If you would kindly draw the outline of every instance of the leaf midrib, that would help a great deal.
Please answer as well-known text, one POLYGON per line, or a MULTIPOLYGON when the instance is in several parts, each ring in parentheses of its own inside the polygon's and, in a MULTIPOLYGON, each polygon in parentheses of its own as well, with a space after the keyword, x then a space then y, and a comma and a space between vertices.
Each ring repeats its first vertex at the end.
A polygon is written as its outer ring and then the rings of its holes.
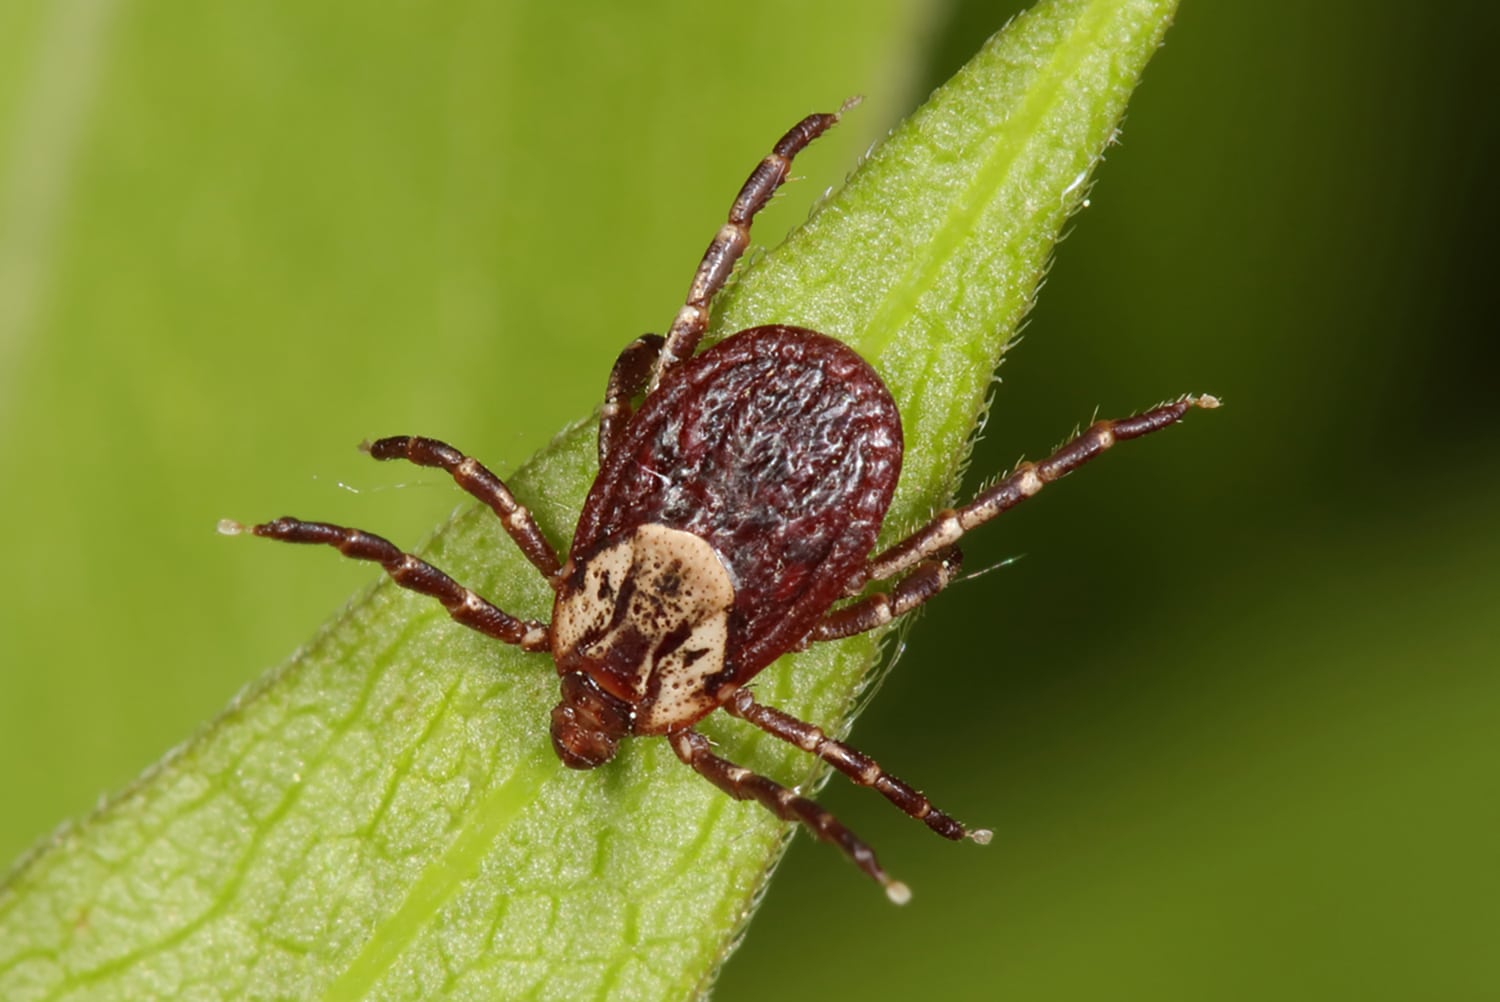
MULTIPOLYGON (((992 149, 970 183, 963 186, 930 241, 914 255, 915 266, 908 270, 908 278, 890 285, 861 335, 861 342, 870 357, 881 356, 890 345, 907 319, 918 315, 917 306, 922 296, 937 287, 943 268, 978 228, 985 204, 976 205, 975 192, 997 190, 999 178, 1010 172, 1028 146, 1027 142, 1006 142, 1007 137, 1033 135, 1036 131, 1018 127, 1018 123, 1044 120, 1062 100, 1065 88, 1062 83, 1077 70, 1097 33, 1102 16, 1098 5, 1092 5, 1067 36, 1067 42, 1052 51, 1068 56, 1046 60, 1038 69, 1033 79, 1041 83, 1023 88, 1026 97, 1018 109, 996 124, 986 137, 992 149)), ((932 361, 928 362, 923 374, 930 377, 932 361)))

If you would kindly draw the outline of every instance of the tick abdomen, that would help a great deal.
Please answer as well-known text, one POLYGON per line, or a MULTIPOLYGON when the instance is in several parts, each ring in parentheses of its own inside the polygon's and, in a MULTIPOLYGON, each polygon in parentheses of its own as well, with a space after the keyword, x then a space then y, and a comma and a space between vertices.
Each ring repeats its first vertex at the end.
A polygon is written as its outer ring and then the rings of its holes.
POLYGON ((651 523, 685 531, 702 540, 726 563, 736 594, 729 629, 733 681, 743 682, 804 638, 866 564, 900 474, 902 439, 899 415, 887 389, 869 364, 846 345, 812 330, 768 325, 744 331, 681 363, 634 414, 593 485, 575 533, 574 551, 581 554, 651 523))

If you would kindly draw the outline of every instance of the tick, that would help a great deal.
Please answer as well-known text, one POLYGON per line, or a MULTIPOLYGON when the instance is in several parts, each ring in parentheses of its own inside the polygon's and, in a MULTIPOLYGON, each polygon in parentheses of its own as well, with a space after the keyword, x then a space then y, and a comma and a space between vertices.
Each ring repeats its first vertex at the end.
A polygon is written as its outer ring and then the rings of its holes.
POLYGON ((956 577, 961 537, 1125 439, 1138 438, 1179 421, 1190 408, 1218 406, 1213 396, 1189 396, 1122 420, 1097 422, 1040 463, 1025 463, 960 508, 940 511, 929 523, 882 552, 873 550, 901 471, 904 438, 897 408, 878 374, 854 350, 816 331, 785 325, 754 326, 697 353, 709 322, 709 307, 747 246, 752 219, 786 178, 793 158, 840 118, 836 113, 809 115, 787 132, 748 177, 698 266, 687 297, 665 336, 647 335, 626 346, 609 374, 599 423, 598 468, 565 560, 559 556, 530 513, 486 466, 439 440, 408 436, 383 438, 364 447, 377 460, 402 460, 447 471, 460 487, 488 506, 556 594, 550 622, 517 618, 386 539, 359 529, 286 517, 249 528, 225 519, 219 531, 335 547, 348 557, 379 563, 397 585, 439 599, 456 622, 526 651, 550 654, 561 681, 561 700, 551 713, 551 742, 564 764, 581 770, 609 762, 626 736, 664 736, 680 760, 733 798, 755 800, 783 820, 801 823, 841 851, 900 904, 911 892, 884 871, 870 847, 816 802, 718 756, 693 725, 720 708, 819 758, 946 838, 989 842, 991 832, 962 825, 866 755, 810 724, 757 701, 749 686, 759 672, 784 653, 878 629, 934 597, 956 577))

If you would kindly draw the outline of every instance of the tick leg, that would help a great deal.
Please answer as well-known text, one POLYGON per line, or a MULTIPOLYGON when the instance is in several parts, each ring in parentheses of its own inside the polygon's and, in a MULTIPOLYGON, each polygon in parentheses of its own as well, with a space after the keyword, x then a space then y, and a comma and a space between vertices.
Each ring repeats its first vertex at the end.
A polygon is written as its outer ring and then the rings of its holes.
POLYGON ((613 450, 623 430, 633 413, 632 399, 644 390, 660 355, 664 339, 659 335, 647 334, 630 343, 617 358, 609 378, 600 417, 598 447, 600 466, 613 450))
POLYGON ((755 702, 747 690, 738 690, 723 708, 732 715, 747 721, 776 737, 824 760, 859 785, 874 789, 907 814, 921 821, 937 834, 954 841, 967 837, 981 844, 989 843, 993 833, 986 829, 970 829, 939 810, 919 791, 887 772, 873 759, 848 745, 828 737, 820 728, 775 709, 755 702))
POLYGON ((807 639, 808 643, 840 639, 868 631, 884 625, 931 599, 951 583, 961 567, 962 555, 956 548, 950 547, 935 556, 920 563, 886 593, 875 594, 829 613, 817 624, 807 639))
POLYGON ((1214 409, 1220 405, 1215 396, 1186 396, 1126 419, 1099 421, 1058 449, 1052 456, 1038 463, 1022 463, 1016 470, 963 507, 939 512, 928 525, 871 559, 866 575, 850 584, 851 595, 870 581, 886 580, 951 546, 970 530, 990 520, 1103 453, 1118 441, 1137 438, 1167 427, 1182 419, 1190 408, 1214 409))
POLYGON ((815 139, 837 122, 842 113, 858 103, 858 99, 850 99, 835 113, 812 114, 803 119, 783 136, 749 176, 733 203, 726 222, 711 241, 692 280, 686 301, 671 325, 649 389, 654 390, 666 373, 677 364, 692 355, 708 326, 710 300, 726 284, 735 264, 748 246, 751 221, 787 178, 793 158, 815 139))
POLYGON ((479 462, 442 441, 416 436, 397 436, 380 439, 360 446, 378 461, 404 459, 417 465, 445 469, 462 489, 490 507, 499 518, 503 527, 527 558, 555 585, 560 563, 556 552, 541 531, 530 511, 518 502, 500 478, 479 462))
POLYGON ((706 738, 693 730, 681 730, 668 735, 671 746, 680 759, 721 790, 739 800, 755 799, 781 819, 805 824, 816 837, 837 847, 866 874, 883 886, 890 900, 903 905, 910 899, 910 890, 905 884, 891 878, 881 867, 872 849, 818 804, 765 777, 733 764, 713 754, 706 738))
POLYGON ((550 650, 550 632, 547 623, 513 617, 419 558, 404 552, 385 538, 357 529, 284 517, 268 523, 246 527, 230 520, 220 521, 219 531, 227 535, 249 534, 293 543, 322 544, 336 547, 347 557, 379 563, 398 586, 439 599, 456 622, 492 637, 533 652, 550 650))

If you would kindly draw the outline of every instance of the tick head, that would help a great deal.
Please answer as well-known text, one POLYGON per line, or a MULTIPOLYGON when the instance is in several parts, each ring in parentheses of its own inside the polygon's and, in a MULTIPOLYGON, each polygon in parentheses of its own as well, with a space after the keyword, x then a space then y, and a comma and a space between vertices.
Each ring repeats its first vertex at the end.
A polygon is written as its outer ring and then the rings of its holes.
POLYGON ((604 692, 585 674, 575 672, 561 676, 562 699, 552 712, 551 736, 555 751, 564 764, 574 769, 591 769, 609 761, 616 753, 619 739, 628 733, 630 728, 630 710, 623 701, 604 692))

